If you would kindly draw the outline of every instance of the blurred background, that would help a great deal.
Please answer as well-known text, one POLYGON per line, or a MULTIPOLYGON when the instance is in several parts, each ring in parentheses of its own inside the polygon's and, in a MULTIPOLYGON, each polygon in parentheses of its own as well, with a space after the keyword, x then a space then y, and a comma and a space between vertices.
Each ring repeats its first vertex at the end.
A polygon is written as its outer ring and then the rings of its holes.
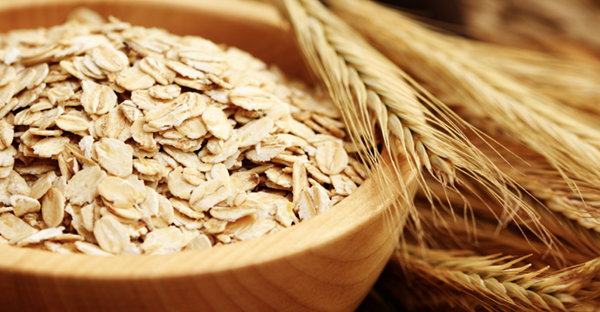
POLYGON ((422 19, 435 26, 449 30, 474 39, 530 49, 569 54, 574 57, 583 58, 600 59, 600 0, 379 0, 422 19))

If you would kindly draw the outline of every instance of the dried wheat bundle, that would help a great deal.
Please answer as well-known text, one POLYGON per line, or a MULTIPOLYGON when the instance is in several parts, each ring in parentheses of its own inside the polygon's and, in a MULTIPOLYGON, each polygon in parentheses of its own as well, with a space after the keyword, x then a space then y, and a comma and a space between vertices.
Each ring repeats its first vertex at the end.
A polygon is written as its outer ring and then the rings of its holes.
POLYGON ((371 2, 358 0, 327 0, 334 11, 369 38, 377 48, 417 77, 443 94, 452 96, 461 107, 460 114, 469 121, 484 119, 487 126, 511 135, 545 157, 561 174, 573 190, 577 193, 577 186, 570 176, 591 184, 600 184, 600 131, 580 121, 581 115, 565 108, 558 102, 522 85, 519 81, 492 68, 475 59, 470 55, 442 38, 444 35, 428 30, 400 14, 371 2))
MULTIPOLYGON (((457 172, 462 172, 474 178, 495 194, 495 198, 509 209, 518 210, 522 208, 516 195, 510 192, 513 183, 491 162, 467 140, 457 124, 465 128, 470 127, 457 117, 445 106, 427 93, 404 72, 375 50, 346 24, 340 20, 316 0, 281 0, 275 2, 292 26, 306 59, 315 74, 327 88, 332 98, 341 110, 351 136, 369 167, 376 170, 381 166, 378 151, 380 143, 389 151, 395 167, 399 160, 394 157, 407 157, 413 169, 419 172, 421 185, 426 188, 421 170, 422 166, 442 184, 451 186, 460 185, 457 172)), ((384 197, 389 182, 378 176, 384 197)), ((408 191, 404 197, 406 206, 411 206, 408 191)), ((413 217, 415 229, 420 227, 417 219, 413 217)), ((540 233, 545 230, 536 228, 540 233)))
MULTIPOLYGON (((600 264, 598 256, 596 220, 587 203, 597 201, 595 184, 600 186, 600 132, 576 105, 568 109, 561 107, 561 99, 536 89, 522 86, 512 75, 470 58, 474 53, 461 52, 457 44, 402 17, 364 1, 327 0, 333 9, 359 29, 403 69, 398 68, 375 50, 356 33, 315 0, 280 0, 275 2, 292 26, 308 64, 342 111, 351 136, 366 163, 375 172, 382 166, 378 151, 382 145, 391 156, 407 157, 413 170, 428 169, 419 173, 421 192, 411 208, 412 219, 406 211, 402 216, 409 227, 421 230, 402 237, 401 248, 391 263, 413 277, 414 290, 424 289, 433 294, 439 304, 448 303, 467 309, 534 311, 564 310, 582 302, 581 309, 592 307, 600 292, 599 282, 595 280, 600 264), (419 78, 434 94, 453 99, 458 113, 491 135, 513 136, 518 141, 508 141, 512 147, 527 146, 525 155, 496 150, 481 138, 477 129, 466 123, 411 79, 402 69, 419 78), (520 256, 512 261, 506 257, 490 256, 494 249, 520 256), (476 250, 480 255, 447 252, 452 249, 476 250), (423 242, 442 250, 422 250, 423 242), (530 253, 529 265, 516 267, 530 253), (463 132, 476 133, 473 144, 463 132), (521 188, 514 181, 524 184, 526 193, 520 194, 521 188), (562 266, 583 263, 558 272, 562 266), (464 206, 462 217, 454 208, 464 206), (430 210, 435 198, 438 206, 430 210)), ((386 181, 378 176, 384 197, 386 181)), ((411 197, 407 190, 403 199, 407 203, 411 197)))
POLYGON ((389 266, 396 268, 395 273, 403 276, 407 274, 414 275, 419 282, 412 285, 414 289, 423 287, 429 291, 436 288, 438 293, 447 294, 446 300, 454 302, 459 305, 464 305, 464 295, 468 296, 486 310, 491 311, 564 311, 582 302, 588 302, 600 296, 600 289, 597 285, 600 271, 600 258, 595 259, 557 272, 547 273, 547 269, 531 270, 529 264, 525 264, 525 257, 518 257, 494 255, 474 255, 462 250, 428 250, 424 252, 417 245, 407 246, 406 250, 397 252, 390 261, 389 266), (405 271, 405 263, 409 263, 410 271, 405 271))

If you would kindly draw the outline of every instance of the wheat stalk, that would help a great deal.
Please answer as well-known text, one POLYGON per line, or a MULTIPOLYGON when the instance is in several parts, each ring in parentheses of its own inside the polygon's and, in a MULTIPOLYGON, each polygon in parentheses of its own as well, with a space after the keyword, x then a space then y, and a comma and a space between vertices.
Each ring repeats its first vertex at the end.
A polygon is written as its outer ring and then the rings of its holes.
POLYGON ((579 180, 594 184, 600 184, 600 131, 584 124, 556 102, 522 85, 517 81, 472 58, 472 56, 446 40, 438 38, 445 36, 424 28, 398 13, 368 1, 354 0, 326 0, 338 15, 350 22, 381 51, 416 76, 443 93, 452 95, 464 109, 460 111, 467 120, 486 119, 488 124, 501 131, 507 132, 546 158, 562 175, 572 189, 577 193, 577 185, 568 175, 576 176, 579 180))
MULTIPOLYGON (((414 287, 438 288, 450 293, 456 293, 468 295, 489 311, 564 311, 580 302, 588 301, 598 297, 600 293, 595 285, 600 269, 600 258, 595 259, 554 273, 547 274, 545 269, 530 271, 530 265, 515 266, 525 259, 516 257, 491 255, 483 256, 469 255, 464 251, 433 250, 429 249, 424 253, 418 246, 413 245, 402 251, 398 251, 390 261, 390 265, 396 268, 396 274, 404 275, 404 270, 408 270, 420 283, 414 287)), ((448 300, 454 300, 453 296, 448 296, 448 300)))
MULTIPOLYGON (((411 169, 417 172, 421 186, 427 189, 420 168, 425 167, 441 184, 452 186, 460 185, 456 172, 463 172, 475 179, 491 190, 497 200, 510 210, 529 210, 520 205, 518 197, 509 191, 513 184, 502 172, 468 141, 457 125, 466 128, 470 127, 451 112, 449 108, 433 98, 404 72, 375 50, 346 24, 340 20, 316 0, 276 0, 275 4, 290 22, 305 57, 312 70, 328 90, 333 100, 341 110, 351 137, 362 153, 363 160, 374 170, 380 167, 379 143, 376 139, 378 133, 382 137, 381 143, 390 154, 396 172, 403 159, 408 159, 411 169), (377 124, 376 133, 373 129, 373 123, 377 124)), ((416 210, 412 206, 409 194, 405 194, 403 206, 410 207, 414 226, 418 231, 419 227, 416 210)), ((383 196, 387 196, 386 189, 390 183, 384 177, 378 176, 383 196)), ((532 225, 536 231, 545 232, 536 224, 535 219, 532 225)))

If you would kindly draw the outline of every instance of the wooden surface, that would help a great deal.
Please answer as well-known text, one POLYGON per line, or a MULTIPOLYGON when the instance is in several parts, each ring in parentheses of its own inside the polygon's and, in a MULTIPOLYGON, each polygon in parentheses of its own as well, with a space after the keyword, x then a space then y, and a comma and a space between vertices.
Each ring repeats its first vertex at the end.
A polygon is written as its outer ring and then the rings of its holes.
MULTIPOLYGON (((64 255, 0 245, 0 311, 128 311, 353 311, 366 295, 385 265, 397 240, 397 225, 387 208, 389 201, 378 196, 376 184, 369 180, 356 192, 331 210, 297 226, 255 240, 208 250, 184 252, 172 255, 96 257, 84 255, 64 255)), ((9 1, 1 0, 0 5, 0 31, 23 27, 46 26, 63 22, 68 11, 81 3, 106 15, 110 14, 134 24, 163 27, 175 33, 201 35, 213 40, 240 47, 270 63, 276 63, 288 73, 301 78, 309 77, 292 41, 285 33, 275 11, 262 4, 235 1, 181 0, 167 3, 156 1, 39 1, 33 0, 9 1)), ((404 166, 405 180, 414 185, 414 178, 404 166)))

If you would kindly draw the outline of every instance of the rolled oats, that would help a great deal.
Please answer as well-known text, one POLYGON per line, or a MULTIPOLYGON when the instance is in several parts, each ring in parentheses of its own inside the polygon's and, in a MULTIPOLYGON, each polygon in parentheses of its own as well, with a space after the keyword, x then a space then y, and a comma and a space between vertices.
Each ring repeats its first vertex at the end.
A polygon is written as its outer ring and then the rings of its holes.
POLYGON ((215 179, 208 181, 204 182, 194 189, 189 200, 191 207, 195 210, 201 212, 207 211, 218 203, 228 198, 230 192, 228 186, 228 181, 221 179, 215 179))
POLYGON ((65 228, 63 227, 59 227, 57 228, 53 227, 51 228, 44 229, 36 233, 21 240, 17 244, 17 246, 21 247, 42 242, 62 235, 65 228))
POLYGON ((171 253, 179 251, 183 248, 194 238, 192 233, 186 231, 182 231, 178 228, 170 225, 169 227, 158 229, 149 233, 140 247, 146 254, 160 254, 171 253))
POLYGON ((104 171, 101 170, 99 166, 91 166, 80 171, 76 174, 67 182, 67 186, 65 190, 65 197, 71 203, 75 205, 80 205, 91 202, 99 195, 98 190, 99 185, 107 175, 104 171))
POLYGON ((183 167, 179 167, 172 171, 168 176, 167 180, 168 188, 172 195, 184 199, 189 200, 192 192, 197 187, 185 181, 183 174, 183 167))
POLYGON ((218 219, 226 221, 231 222, 235 221, 241 218, 255 213, 256 209, 251 208, 241 206, 243 207, 227 208, 214 207, 210 211, 211 216, 218 219))
POLYGON ((118 254, 122 251, 126 244, 130 242, 130 239, 127 227, 119 222, 117 218, 110 216, 104 216, 97 221, 94 226, 93 233, 100 247, 103 250, 113 254, 118 254))
POLYGON ((99 256, 111 256, 112 254, 108 252, 105 251, 98 246, 97 245, 86 242, 75 242, 75 245, 77 249, 83 253, 90 255, 99 256))
POLYGON ((119 140, 110 138, 103 138, 94 144, 96 154, 99 163, 103 169, 107 171, 107 173, 123 178, 131 175, 133 168, 133 148, 129 145, 124 143, 119 140))
POLYGON ((190 208, 189 203, 189 202, 184 200, 173 198, 171 198, 170 201, 174 209, 176 210, 180 213, 192 219, 197 219, 195 220, 203 219, 205 215, 204 213, 195 211, 190 208))
POLYGON ((224 140, 228 138, 230 134, 233 129, 231 124, 228 119, 226 114, 220 109, 214 105, 207 108, 202 115, 202 120, 206 126, 208 131, 217 138, 224 140))
POLYGON ((178 97, 181 91, 181 87, 177 85, 167 85, 165 86, 154 86, 149 89, 149 95, 153 97, 158 99, 169 100, 176 99, 174 98, 178 97))
POLYGON ((185 120, 190 117, 189 108, 186 104, 178 101, 171 101, 162 105, 158 105, 146 113, 144 119, 145 123, 143 127, 144 131, 151 132, 155 132, 167 130, 175 126, 179 126, 185 120))
POLYGON ((16 75, 16 71, 14 67, 5 65, 4 64, 0 64, 0 86, 4 86, 12 82, 16 75))
POLYGON ((89 80, 82 80, 81 85, 83 91, 80 100, 83 107, 88 114, 102 115, 108 113, 117 103, 117 97, 114 91, 109 88, 109 87, 101 85, 89 80))
POLYGON ((127 68, 129 64, 129 61, 126 55, 122 52, 117 50, 111 45, 106 43, 107 44, 101 44, 94 48, 91 53, 91 57, 92 59, 98 67, 108 72, 119 72, 127 68))
POLYGON ((10 146, 12 147, 11 145, 13 141, 14 133, 14 126, 10 124, 3 119, 1 120, 0 121, 0 150, 3 150, 10 146))
MULTIPOLYGON (((172 83, 176 76, 176 74, 166 66, 164 62, 149 56, 140 61, 140 69, 149 75, 153 77, 156 81, 162 85, 168 85, 172 83)), ((173 96, 168 99, 174 98, 173 96)), ((157 96, 150 94, 155 97, 157 96)))
POLYGON ((134 207, 134 205, 141 203, 144 198, 144 194, 139 191, 135 186, 128 181, 117 177, 109 176, 104 178, 97 187, 97 191, 101 197, 115 207, 128 209, 134 207))
POLYGON ((69 114, 65 115, 61 115, 55 120, 57 127, 65 131, 73 132, 73 133, 87 130, 89 127, 89 121, 82 117, 74 114, 69 114))
POLYGON ((331 177, 332 183, 334 187, 334 194, 338 195, 342 195, 346 196, 351 194, 352 193, 357 189, 357 185, 348 177, 344 175, 332 175, 331 177))
POLYGON ((13 214, 9 212, 5 212, 0 215, 0 234, 4 238, 8 240, 12 243, 15 243, 34 234, 39 231, 29 225, 24 221, 13 214))
POLYGON ((321 171, 326 174, 333 175, 339 174, 348 164, 348 156, 342 145, 334 141, 326 141, 318 143, 317 148, 316 161, 321 171))
POLYGON ((256 222, 251 225, 246 229, 235 235, 235 238, 240 241, 244 241, 254 239, 265 235, 277 228, 277 222, 273 220, 268 219, 264 219, 256 222))
POLYGON ((0 116, 0 242, 68 254, 111 255, 160 254, 199 249, 253 239, 312 218, 326 211, 355 190, 367 177, 367 170, 354 156, 339 112, 333 105, 298 83, 288 83, 277 70, 269 70, 262 62, 235 48, 223 48, 201 38, 175 36, 160 30, 135 27, 115 19, 106 24, 90 12, 91 16, 76 19, 68 24, 46 30, 47 38, 25 42, 0 40, 0 116))
POLYGON ((87 231, 92 232, 94 227, 94 223, 96 218, 95 213, 95 206, 93 203, 83 206, 80 211, 80 212, 83 225, 87 231))
POLYGON ((22 195, 12 195, 10 198, 10 203, 13 208, 14 213, 17 217, 21 217, 28 213, 33 212, 39 212, 41 207, 40 202, 30 197, 22 195))
POLYGON ((212 247, 212 243, 208 237, 209 236, 202 234, 200 234, 195 237, 186 245, 185 249, 190 250, 198 250, 207 249, 212 247))

